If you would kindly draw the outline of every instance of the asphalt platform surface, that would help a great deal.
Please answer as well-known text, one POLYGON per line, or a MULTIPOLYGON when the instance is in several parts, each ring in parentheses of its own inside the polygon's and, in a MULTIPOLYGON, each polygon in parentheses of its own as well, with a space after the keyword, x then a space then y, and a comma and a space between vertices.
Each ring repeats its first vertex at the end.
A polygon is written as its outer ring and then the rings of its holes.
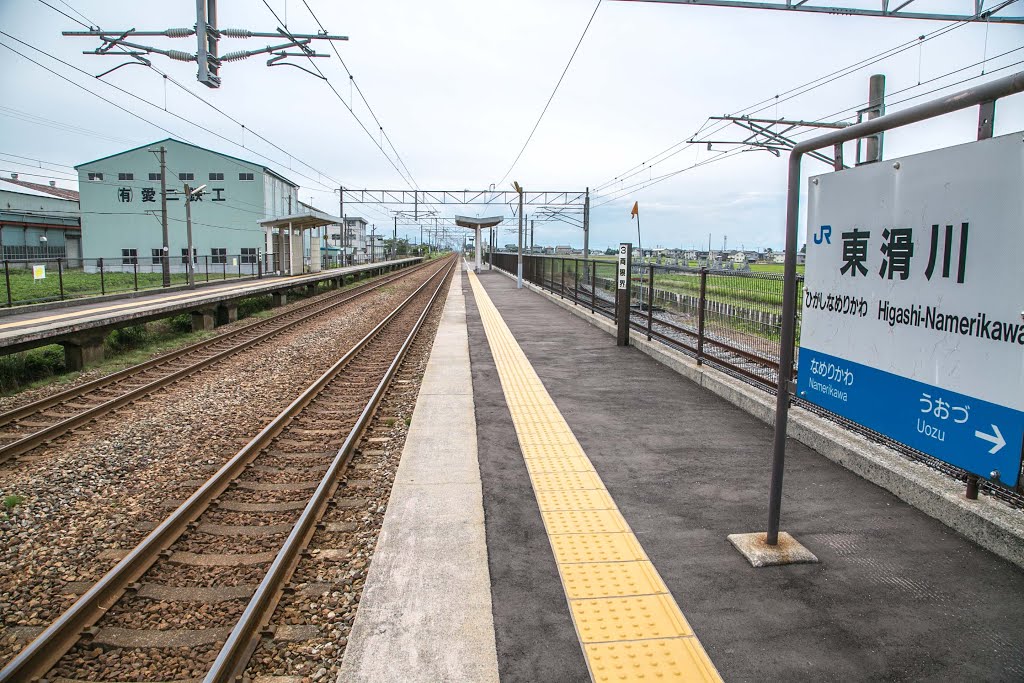
MULTIPOLYGON (((880 489, 794 441, 788 443, 781 526, 820 558, 820 564, 753 569, 727 541, 727 534, 765 530, 772 429, 634 349, 616 348, 614 339, 527 289, 516 291, 514 281, 496 271, 482 271, 479 277, 725 681, 1024 681, 1024 572, 880 489)), ((588 681, 588 676, 549 545, 468 280, 464 281, 499 671, 503 681, 588 681)))

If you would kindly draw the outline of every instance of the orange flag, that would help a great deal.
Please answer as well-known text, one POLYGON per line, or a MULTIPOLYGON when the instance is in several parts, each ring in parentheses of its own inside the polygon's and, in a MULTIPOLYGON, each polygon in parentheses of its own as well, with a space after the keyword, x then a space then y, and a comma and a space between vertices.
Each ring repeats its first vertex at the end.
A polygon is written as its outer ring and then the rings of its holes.
POLYGON ((638 206, 638 202, 635 202, 633 207, 631 211, 631 217, 635 217, 638 216, 639 211, 638 206))

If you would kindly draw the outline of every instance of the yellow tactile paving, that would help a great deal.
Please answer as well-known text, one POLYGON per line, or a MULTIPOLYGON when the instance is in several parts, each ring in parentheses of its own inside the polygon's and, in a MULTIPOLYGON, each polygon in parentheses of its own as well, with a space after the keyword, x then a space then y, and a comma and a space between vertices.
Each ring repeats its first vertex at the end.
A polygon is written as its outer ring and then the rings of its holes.
POLYGON ((676 637, 693 635, 692 631, 670 594, 571 600, 570 604, 581 641, 587 643, 676 637))
POLYGON ((521 448, 592 679, 600 683, 618 681, 722 681, 661 578, 605 488, 587 456, 474 273, 469 272, 469 278, 521 448))
MULTIPOLYGON (((0 329, 5 329, 17 327, 28 327, 53 321, 79 317, 130 308, 140 308, 148 307, 197 296, 208 293, 219 294, 230 293, 254 286, 253 282, 249 281, 245 283, 233 286, 228 286, 205 292, 201 290, 195 290, 184 293, 149 299, 86 309, 0 324, 0 329)), ((254 283, 258 285, 272 284, 278 279, 286 278, 278 278, 276 279, 265 279, 254 283)))
POLYGON ((596 489, 589 490, 557 490, 540 491, 536 492, 539 507, 541 511, 562 510, 598 510, 611 509, 616 506, 607 491, 596 489))
POLYGON ((567 564, 561 566, 561 574, 567 596, 571 599, 577 598, 585 599, 647 595, 667 593, 667 588, 650 562, 634 562, 613 562, 582 564, 567 564))
POLYGON ((625 562, 646 560, 646 554, 632 533, 607 533, 605 534, 575 534, 551 536, 550 539, 556 562, 560 565, 579 563, 617 562, 625 562))
POLYGON ((696 637, 679 638, 595 644, 585 644, 584 650, 591 669, 592 678, 597 683, 613 683, 643 681, 655 681, 659 683, 720 680, 718 675, 696 637))

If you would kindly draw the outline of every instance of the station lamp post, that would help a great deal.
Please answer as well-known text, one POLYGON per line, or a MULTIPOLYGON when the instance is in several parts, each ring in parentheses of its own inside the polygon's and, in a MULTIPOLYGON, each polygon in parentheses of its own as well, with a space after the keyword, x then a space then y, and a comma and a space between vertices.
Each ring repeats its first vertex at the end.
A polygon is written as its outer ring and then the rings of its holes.
POLYGON ((523 259, 523 206, 524 200, 522 187, 515 180, 512 185, 518 194, 519 203, 518 210, 518 228, 517 271, 517 288, 522 289, 523 259))
MULTIPOLYGON (((184 185, 186 220, 187 244, 186 256, 187 272, 187 282, 189 287, 194 287, 195 283, 192 230, 191 211, 190 207, 193 200, 201 195, 207 184, 204 184, 196 188, 191 188, 187 183, 184 185)), ((168 246, 164 245, 164 253, 165 267, 169 270, 169 251, 168 246)))

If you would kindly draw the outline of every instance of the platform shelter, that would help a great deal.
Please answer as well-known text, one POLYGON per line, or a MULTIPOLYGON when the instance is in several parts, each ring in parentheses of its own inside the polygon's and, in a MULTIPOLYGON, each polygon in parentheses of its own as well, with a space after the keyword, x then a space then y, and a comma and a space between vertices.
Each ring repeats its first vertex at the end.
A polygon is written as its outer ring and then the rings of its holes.
MULTIPOLYGON (((342 225, 342 219, 316 210, 312 210, 299 214, 289 215, 261 221, 260 225, 266 230, 267 258, 267 269, 271 272, 286 275, 297 275, 307 272, 305 258, 305 244, 317 245, 320 240, 320 229, 333 224, 342 225), (306 231, 311 231, 307 239, 306 231)), ((316 273, 322 271, 321 248, 311 248, 308 272, 316 273)))

